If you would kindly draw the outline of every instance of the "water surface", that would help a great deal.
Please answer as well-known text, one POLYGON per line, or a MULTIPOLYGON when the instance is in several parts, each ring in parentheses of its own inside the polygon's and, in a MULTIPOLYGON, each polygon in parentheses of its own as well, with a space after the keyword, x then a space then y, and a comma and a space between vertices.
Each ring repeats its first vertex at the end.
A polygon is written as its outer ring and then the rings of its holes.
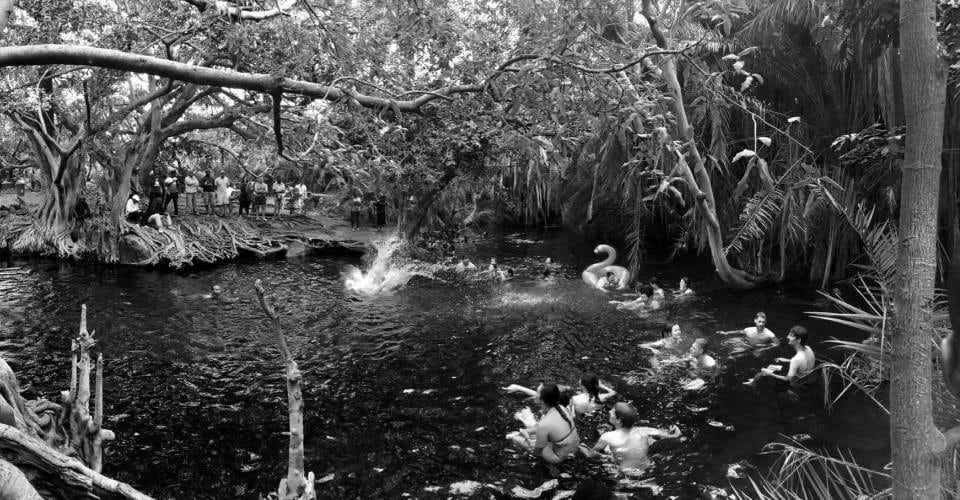
MULTIPOLYGON (((770 328, 783 338, 791 324, 805 324, 811 331, 815 351, 823 352, 819 342, 838 333, 833 327, 807 318, 802 312, 829 307, 810 290, 774 288, 745 293, 727 290, 712 280, 708 270, 665 265, 645 267, 640 276, 658 275, 670 290, 683 274, 691 276, 698 295, 645 316, 615 310, 607 302, 615 297, 587 288, 578 278, 595 245, 563 232, 500 237, 458 249, 479 262, 493 256, 517 271, 518 278, 502 283, 461 279, 455 273, 437 272, 433 278, 418 276, 394 293, 368 297, 346 292, 341 273, 346 265, 362 266, 360 259, 320 257, 298 261, 238 261, 213 268, 176 272, 62 263, 29 263, 17 269, 0 269, 0 354, 15 368, 26 397, 54 398, 69 383, 69 340, 77 334, 80 304, 87 304, 89 329, 94 329, 105 360, 106 427, 117 433, 117 440, 107 444, 104 472, 160 498, 253 498, 274 490, 285 473, 287 446, 286 392, 272 328, 257 304, 252 285, 259 278, 273 297, 290 347, 303 372, 307 468, 325 481, 317 486, 321 498, 448 497, 450 484, 471 479, 503 490, 518 485, 531 489, 559 473, 560 489, 572 489, 584 477, 606 477, 602 466, 582 460, 552 470, 508 446, 503 436, 519 426, 512 414, 531 403, 499 389, 513 382, 535 387, 539 380, 575 384, 583 371, 595 371, 638 408, 643 424, 664 427, 678 423, 687 439, 658 452, 653 473, 667 495, 695 496, 706 485, 728 487, 727 465, 745 458, 757 463, 756 450, 779 435, 806 431, 833 445, 821 419, 815 423, 785 411, 769 394, 739 384, 774 357, 792 354, 787 346, 759 356, 726 359, 727 350, 712 332, 749 326, 756 310, 768 312, 770 328), (681 323, 688 343, 702 335, 725 368, 720 381, 697 393, 680 389, 684 372, 668 366, 652 371, 650 353, 635 346, 656 338, 667 321, 681 323), (546 255, 561 262, 560 279, 550 284, 539 279, 546 255), (226 304, 201 297, 216 283, 240 301, 226 304)), ((580 420, 581 438, 590 445, 604 428, 605 415, 580 420)), ((863 443, 882 459, 884 443, 863 443)))

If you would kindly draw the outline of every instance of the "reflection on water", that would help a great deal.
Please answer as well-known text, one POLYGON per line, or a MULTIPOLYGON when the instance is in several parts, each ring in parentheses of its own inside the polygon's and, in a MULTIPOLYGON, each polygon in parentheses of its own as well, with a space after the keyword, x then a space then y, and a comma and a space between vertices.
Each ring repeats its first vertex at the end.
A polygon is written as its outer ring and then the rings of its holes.
MULTIPOLYGON (((88 322, 105 357, 106 427, 118 434, 106 447, 105 472, 161 498, 252 498, 275 489, 285 470, 287 446, 286 392, 270 325, 256 302, 251 284, 260 278, 273 298, 291 349, 304 375, 306 467, 324 481, 317 486, 322 498, 448 497, 451 484, 473 481, 507 490, 517 485, 532 490, 557 473, 511 447, 503 436, 518 427, 513 415, 529 403, 499 389, 513 382, 534 387, 541 380, 574 385, 583 371, 595 371, 639 410, 642 424, 665 428, 678 423, 688 440, 662 446, 653 472, 665 495, 691 496, 707 485, 726 486, 727 464, 753 457, 761 445, 797 427, 772 399, 739 384, 774 357, 790 354, 782 347, 763 355, 728 359, 714 331, 749 326, 757 309, 768 312, 770 327, 782 336, 794 322, 809 326, 815 343, 837 333, 804 318, 801 311, 819 308, 813 293, 777 290, 735 294, 710 283, 699 283, 697 296, 643 316, 616 310, 607 302, 618 297, 584 287, 578 275, 595 244, 548 234, 538 237, 513 237, 457 250, 478 261, 494 256, 517 271, 516 278, 502 283, 442 271, 443 280, 415 275, 432 273, 376 260, 346 292, 342 268, 364 265, 356 259, 319 259, 297 262, 237 262, 211 269, 171 272, 47 263, 0 271, 0 354, 16 369, 26 396, 55 398, 69 381, 69 343, 76 332, 81 304, 88 304, 88 322), (683 352, 697 336, 705 336, 723 368, 722 379, 699 390, 684 390, 686 372, 664 354, 655 370, 649 352, 636 344, 657 339, 666 321, 680 322, 685 335, 683 352), (389 294, 366 294, 358 283, 390 276, 391 270, 409 272, 407 285, 389 294), (561 263, 556 282, 541 280, 543 257, 550 255, 561 263), (205 298, 212 285, 220 285, 233 302, 205 298)), ((560 467, 559 488, 570 490, 584 477, 606 477, 602 464, 576 460, 560 467)), ((578 422, 583 441, 591 445, 605 428, 606 415, 600 412, 578 422)), ((695 271, 661 267, 640 270, 641 279, 655 273, 667 284, 695 271)), ((477 489, 475 495, 488 498, 490 486, 477 489)))

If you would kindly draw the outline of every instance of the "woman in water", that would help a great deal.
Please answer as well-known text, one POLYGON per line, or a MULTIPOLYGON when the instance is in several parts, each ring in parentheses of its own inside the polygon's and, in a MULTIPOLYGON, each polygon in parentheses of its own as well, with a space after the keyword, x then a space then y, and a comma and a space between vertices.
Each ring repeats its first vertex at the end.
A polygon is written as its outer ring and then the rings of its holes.
POLYGON ((679 324, 674 323, 674 324, 669 325, 669 330, 666 328, 661 332, 662 338, 657 341, 649 342, 640 344, 638 347, 650 349, 654 354, 658 354, 661 350, 678 350, 682 341, 682 332, 679 324), (665 336, 668 330, 669 332, 669 336, 665 336))
POLYGON ((598 409, 602 408, 605 401, 617 394, 615 390, 603 384, 595 374, 591 372, 587 372, 582 375, 580 379, 581 391, 571 397, 571 405, 574 415, 584 415, 592 413, 598 409))
MULTIPOLYGON (((572 417, 562 403, 561 390, 556 384, 546 384, 539 387, 536 393, 544 411, 543 415, 535 425, 507 435, 509 439, 524 448, 532 451, 547 462, 553 464, 558 464, 577 453, 580 441, 578 433, 572 417), (530 435, 532 431, 536 437, 530 435)), ((531 391, 527 389, 519 392, 531 391)))
POLYGON ((693 294, 694 292, 689 286, 690 280, 686 277, 682 277, 679 283, 679 287, 674 293, 674 297, 678 298, 689 295, 693 294))

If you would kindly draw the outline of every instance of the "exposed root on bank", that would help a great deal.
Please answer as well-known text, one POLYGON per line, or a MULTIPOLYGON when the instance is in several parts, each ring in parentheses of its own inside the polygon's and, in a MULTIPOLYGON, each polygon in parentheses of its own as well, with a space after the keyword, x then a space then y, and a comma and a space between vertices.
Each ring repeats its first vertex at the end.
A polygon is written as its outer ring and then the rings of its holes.
POLYGON ((90 349, 94 346, 93 333, 86 330, 86 307, 82 306, 79 336, 73 341, 70 389, 61 393, 64 401, 62 405, 45 400, 27 401, 20 395, 17 379, 7 363, 0 359, 0 498, 76 498, 80 499, 117 498, 144 500, 150 498, 129 485, 99 474, 103 460, 102 441, 114 438, 113 432, 102 428, 103 412, 102 357, 97 359, 94 395, 95 401, 94 414, 90 413, 90 378, 92 366, 90 349))
POLYGON ((47 229, 28 211, 25 215, 7 215, 0 218, 0 248, 6 247, 15 254, 28 254, 136 265, 162 265, 176 268, 198 263, 209 263, 237 258, 243 251, 262 257, 286 251, 286 241, 298 241, 308 246, 314 246, 303 231, 329 233, 314 219, 301 215, 281 217, 259 227, 255 221, 238 217, 194 216, 175 217, 172 225, 160 231, 154 228, 122 221, 116 226, 108 216, 97 216, 78 224, 69 231, 58 232, 47 229))

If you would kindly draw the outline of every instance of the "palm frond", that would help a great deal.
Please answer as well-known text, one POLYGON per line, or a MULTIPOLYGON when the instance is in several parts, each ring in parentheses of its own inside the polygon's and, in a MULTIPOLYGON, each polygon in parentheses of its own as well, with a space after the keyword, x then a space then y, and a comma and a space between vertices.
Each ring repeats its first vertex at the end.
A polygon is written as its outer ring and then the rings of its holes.
POLYGON ((814 498, 860 499, 888 498, 890 489, 885 486, 893 480, 889 474, 864 467, 856 463, 851 453, 838 449, 834 455, 822 453, 807 448, 795 441, 788 439, 786 443, 771 443, 766 446, 764 453, 777 454, 777 460, 768 473, 758 479, 750 478, 750 482, 754 495, 749 495, 734 488, 736 498, 762 498, 776 500, 794 500, 814 498))
POLYGON ((778 187, 773 190, 761 191, 756 193, 748 200, 739 216, 739 223, 730 241, 723 249, 724 255, 728 255, 731 250, 736 253, 743 251, 743 246, 746 241, 757 241, 767 237, 780 219, 780 211, 784 203, 785 192, 778 187))

